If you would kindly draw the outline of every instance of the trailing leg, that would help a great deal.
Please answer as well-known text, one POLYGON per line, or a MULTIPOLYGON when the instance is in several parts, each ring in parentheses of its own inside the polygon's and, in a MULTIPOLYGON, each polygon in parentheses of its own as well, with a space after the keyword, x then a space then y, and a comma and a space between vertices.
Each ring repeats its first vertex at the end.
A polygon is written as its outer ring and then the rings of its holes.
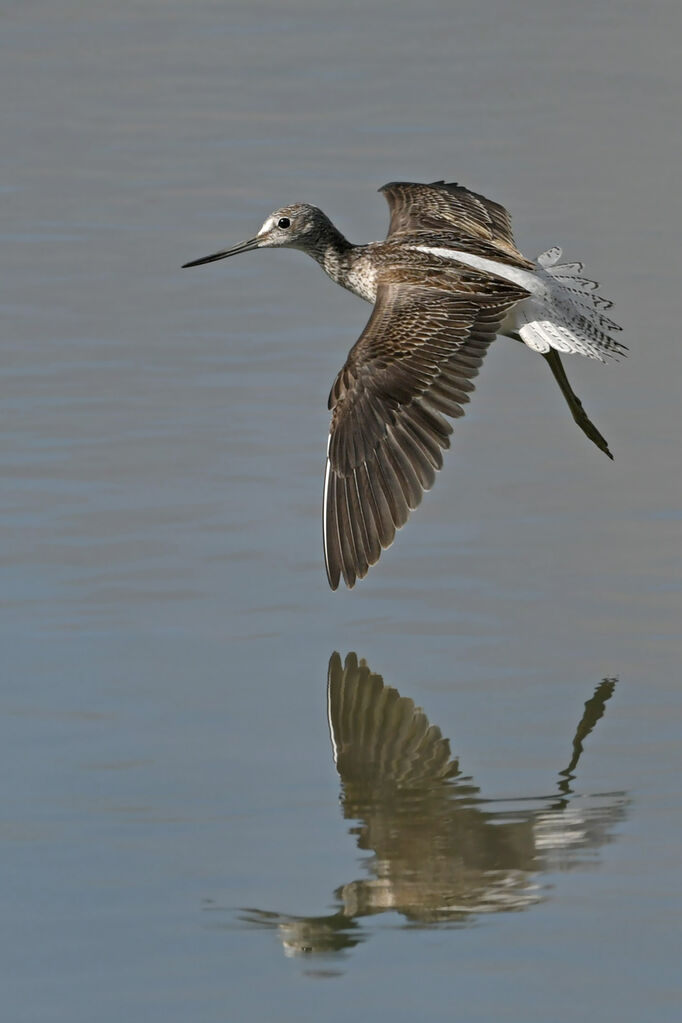
POLYGON ((547 352, 542 353, 567 403, 575 422, 591 441, 613 461, 613 457, 606 441, 586 414, 579 399, 572 389, 567 378, 559 353, 553 349, 547 352))

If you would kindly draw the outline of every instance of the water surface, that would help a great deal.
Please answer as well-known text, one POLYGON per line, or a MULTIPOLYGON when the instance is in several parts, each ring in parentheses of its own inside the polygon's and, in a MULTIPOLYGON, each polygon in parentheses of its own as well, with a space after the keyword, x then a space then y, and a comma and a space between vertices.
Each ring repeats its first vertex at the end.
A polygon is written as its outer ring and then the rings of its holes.
POLYGON ((451 1020, 454 1005, 465 1020, 677 1019, 679 1015, 680 639, 679 274, 679 4, 497 2, 344 4, 143 1, 134 5, 36 0, 3 6, 0 68, 5 102, 1 478, 4 805, 0 828, 5 883, 2 933, 4 1013, 15 1023, 145 1020, 451 1020), (459 179, 510 207, 520 248, 531 256, 555 243, 602 282, 632 353, 620 366, 570 359, 569 378, 616 456, 613 465, 576 430, 542 359, 514 344, 495 343, 436 487, 370 575, 351 592, 329 592, 321 559, 320 508, 329 387, 370 310, 292 252, 254 253, 188 272, 180 264, 251 235, 274 207, 299 199, 319 204, 354 241, 383 237, 388 215, 376 188, 390 179, 459 179), (332 752, 327 724, 327 676, 333 651, 366 659, 367 671, 439 729, 441 774, 404 788, 362 760, 359 778, 332 752), (596 698, 604 713, 592 722, 587 707, 596 698))

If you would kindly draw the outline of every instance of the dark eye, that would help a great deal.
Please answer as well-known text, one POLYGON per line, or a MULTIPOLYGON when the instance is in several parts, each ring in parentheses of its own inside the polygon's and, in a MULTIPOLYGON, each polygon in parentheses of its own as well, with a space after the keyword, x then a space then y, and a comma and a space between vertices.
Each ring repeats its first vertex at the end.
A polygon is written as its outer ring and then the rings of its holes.
POLYGON ((278 228, 286 229, 290 227, 290 219, 287 217, 281 217, 278 222, 278 228))

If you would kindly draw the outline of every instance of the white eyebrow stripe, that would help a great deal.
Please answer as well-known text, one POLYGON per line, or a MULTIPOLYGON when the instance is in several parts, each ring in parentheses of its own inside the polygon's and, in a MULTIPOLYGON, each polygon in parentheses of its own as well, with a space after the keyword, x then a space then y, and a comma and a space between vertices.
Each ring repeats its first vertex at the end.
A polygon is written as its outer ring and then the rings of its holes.
POLYGON ((273 228, 275 223, 273 216, 268 217, 259 231, 257 236, 260 236, 269 232, 273 228))

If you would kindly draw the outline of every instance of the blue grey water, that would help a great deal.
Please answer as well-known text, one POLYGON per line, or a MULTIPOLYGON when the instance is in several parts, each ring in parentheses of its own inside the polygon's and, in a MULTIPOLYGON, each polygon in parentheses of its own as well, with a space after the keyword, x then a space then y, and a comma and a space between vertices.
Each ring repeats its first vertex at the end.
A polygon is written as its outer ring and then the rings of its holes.
POLYGON ((679 1018, 681 632, 680 313, 680 6, 676 0, 563 4, 557 0, 330 3, 33 0, 4 3, 0 18, 3 207, 0 510, 2 518, 2 909, 0 931, 4 1019, 16 1023, 374 1020, 671 1020, 679 1018), (251 235, 275 206, 302 200, 319 204, 354 241, 383 237, 388 211, 375 189, 388 180, 443 178, 468 184, 509 206, 520 246, 530 256, 556 243, 601 281, 632 350, 629 360, 604 367, 575 357, 566 367, 577 392, 616 455, 613 465, 576 429, 542 359, 510 341, 496 342, 437 484, 389 552, 353 592, 329 592, 322 563, 320 507, 329 386, 370 311, 295 252, 254 253, 190 272, 180 264, 251 235), (462 773, 413 807, 414 836, 403 813, 375 792, 357 800, 335 769, 326 718, 326 671, 333 652, 355 653, 439 727, 462 773), (611 687, 574 770, 567 771, 584 704, 611 687))

